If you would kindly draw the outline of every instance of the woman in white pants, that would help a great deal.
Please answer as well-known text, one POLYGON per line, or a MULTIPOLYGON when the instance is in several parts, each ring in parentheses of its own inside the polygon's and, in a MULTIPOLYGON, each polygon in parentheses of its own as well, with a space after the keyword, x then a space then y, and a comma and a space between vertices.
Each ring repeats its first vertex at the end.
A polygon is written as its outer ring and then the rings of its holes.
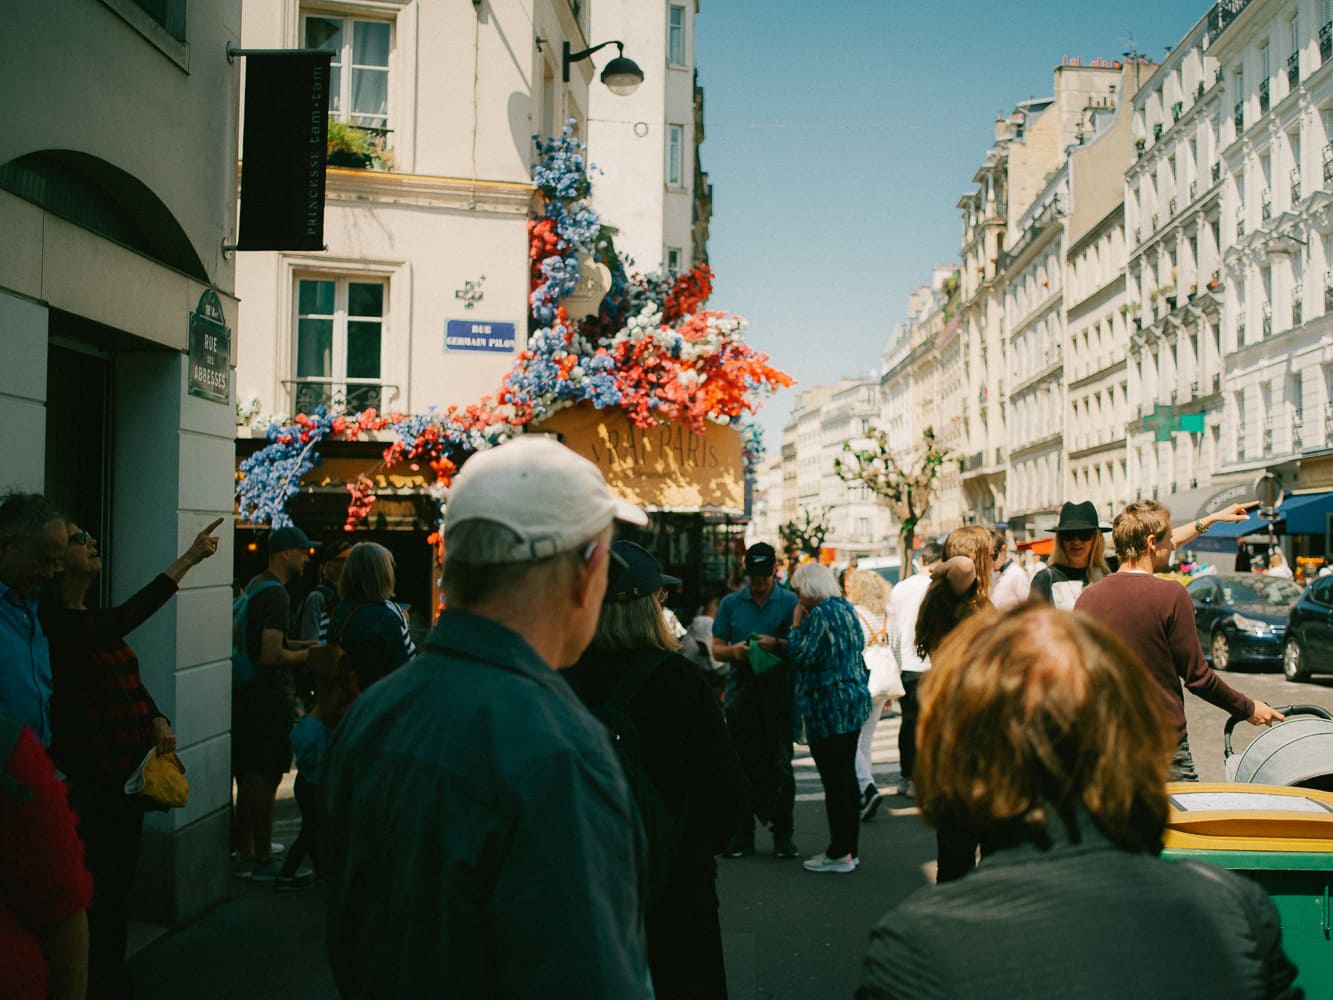
POLYGON ((889 584, 874 571, 854 570, 848 574, 845 583, 847 597, 861 623, 866 642, 864 656, 867 668, 870 672, 869 685, 872 701, 870 714, 861 731, 855 763, 858 783, 862 791, 861 818, 863 822, 871 819, 878 808, 880 795, 873 778, 872 761, 874 733, 887 699, 903 695, 898 663, 892 651, 897 638, 890 635, 891 621, 888 611, 889 584))

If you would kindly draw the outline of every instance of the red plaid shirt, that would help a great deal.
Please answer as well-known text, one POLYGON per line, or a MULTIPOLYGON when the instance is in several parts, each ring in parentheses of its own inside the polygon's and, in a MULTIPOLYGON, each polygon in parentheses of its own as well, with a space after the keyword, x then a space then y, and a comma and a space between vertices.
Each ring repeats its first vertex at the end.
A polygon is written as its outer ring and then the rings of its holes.
POLYGON ((177 590, 175 582, 161 574, 119 608, 103 610, 62 609, 42 625, 49 635, 53 676, 52 717, 52 755, 60 769, 76 781, 94 779, 123 781, 135 770, 154 741, 152 720, 162 715, 142 681, 137 656, 123 639, 165 604, 177 590))

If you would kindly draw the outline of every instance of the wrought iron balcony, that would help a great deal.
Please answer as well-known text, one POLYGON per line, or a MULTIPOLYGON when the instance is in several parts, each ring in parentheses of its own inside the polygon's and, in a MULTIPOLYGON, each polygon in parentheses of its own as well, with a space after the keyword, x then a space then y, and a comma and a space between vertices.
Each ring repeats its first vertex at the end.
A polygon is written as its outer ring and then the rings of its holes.
POLYGON ((1325 23, 1320 28, 1318 34, 1319 48, 1321 60, 1321 64, 1330 60, 1333 56, 1333 23, 1325 23))
POLYGON ((1159 217, 1157 213, 1153 213, 1151 217, 1151 230, 1154 234, 1159 229, 1159 217))
POLYGON ((1155 141, 1160 138, 1163 130, 1163 123, 1159 122, 1153 125, 1152 133, 1155 141))
POLYGON ((1177 213, 1178 199, 1174 196, 1169 199, 1168 206, 1168 218, 1173 218, 1177 213))
POLYGON ((1261 220, 1270 220, 1272 213, 1272 199, 1271 192, 1265 190, 1261 196, 1261 220))
POLYGON ((1286 63, 1287 78, 1288 84, 1290 90, 1295 90, 1299 83, 1299 52, 1292 52, 1288 57, 1286 63))
POLYGON ((1211 171, 1211 177, 1214 184, 1220 180, 1221 172, 1221 162, 1217 161, 1212 164, 1211 171))
POLYGON ((1270 79, 1264 79, 1260 84, 1258 89, 1260 110, 1261 114, 1266 114, 1270 108, 1270 79))
POLYGON ((1210 44, 1216 40, 1249 4, 1250 0, 1219 0, 1208 13, 1207 20, 1207 36, 1210 44))
POLYGON ((1183 112, 1183 101, 1176 101, 1172 106, 1171 110, 1173 123, 1179 121, 1183 112))
POLYGON ((1233 115, 1233 122, 1238 135, 1244 130, 1244 102, 1242 100, 1235 103, 1233 115))
POLYGON ((1263 312, 1261 328, 1263 337, 1266 338, 1272 335, 1272 316, 1270 307, 1265 306, 1263 312))
POLYGON ((1293 207, 1301 198, 1301 176, 1299 168, 1293 168, 1290 173, 1290 184, 1291 200, 1293 207))
POLYGON ((1189 198, 1192 203, 1197 198, 1198 186, 1198 181, 1196 179, 1190 181, 1188 191, 1189 189, 1189 198))
POLYGON ((1272 426, 1264 426, 1262 435, 1263 441, 1262 446, 1264 454, 1271 454, 1273 450, 1274 430, 1272 426))

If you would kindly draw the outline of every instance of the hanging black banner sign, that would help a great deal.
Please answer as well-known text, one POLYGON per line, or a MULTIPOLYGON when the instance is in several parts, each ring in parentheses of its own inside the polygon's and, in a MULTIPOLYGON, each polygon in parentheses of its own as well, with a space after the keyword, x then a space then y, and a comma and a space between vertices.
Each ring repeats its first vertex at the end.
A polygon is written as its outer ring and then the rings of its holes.
POLYGON ((247 55, 245 113, 243 139, 238 250, 323 250, 327 115, 329 106, 330 53, 300 51, 247 55))

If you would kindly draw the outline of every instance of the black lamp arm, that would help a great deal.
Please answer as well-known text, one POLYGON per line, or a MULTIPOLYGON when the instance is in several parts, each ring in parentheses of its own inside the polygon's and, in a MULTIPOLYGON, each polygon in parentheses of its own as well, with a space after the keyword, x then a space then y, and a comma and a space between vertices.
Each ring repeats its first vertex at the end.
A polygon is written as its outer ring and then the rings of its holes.
POLYGON ((569 69, 571 64, 588 58, 596 52, 609 45, 617 46, 619 55, 623 56, 623 42, 616 40, 610 40, 572 54, 569 41, 562 42, 562 79, 564 83, 569 83, 569 69))

